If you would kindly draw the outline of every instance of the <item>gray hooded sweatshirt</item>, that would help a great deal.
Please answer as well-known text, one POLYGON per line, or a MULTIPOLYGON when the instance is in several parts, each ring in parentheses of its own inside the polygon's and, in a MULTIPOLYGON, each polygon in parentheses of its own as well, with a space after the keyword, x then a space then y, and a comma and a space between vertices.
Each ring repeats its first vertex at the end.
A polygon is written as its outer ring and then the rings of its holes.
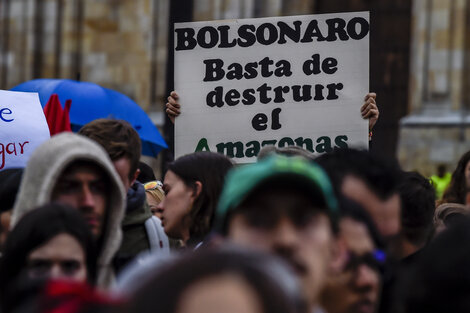
POLYGON ((58 179, 66 168, 71 164, 79 160, 89 161, 99 166, 108 176, 110 184, 110 195, 108 202, 105 225, 103 242, 99 252, 97 266, 98 266, 97 285, 102 288, 107 288, 114 282, 114 275, 111 262, 120 245, 122 237, 121 224, 124 214, 126 193, 119 177, 112 163, 104 149, 93 141, 80 135, 69 133, 61 133, 40 145, 33 153, 27 163, 12 214, 11 227, 13 227, 24 214, 36 207, 49 203, 51 199, 53 189, 58 179))

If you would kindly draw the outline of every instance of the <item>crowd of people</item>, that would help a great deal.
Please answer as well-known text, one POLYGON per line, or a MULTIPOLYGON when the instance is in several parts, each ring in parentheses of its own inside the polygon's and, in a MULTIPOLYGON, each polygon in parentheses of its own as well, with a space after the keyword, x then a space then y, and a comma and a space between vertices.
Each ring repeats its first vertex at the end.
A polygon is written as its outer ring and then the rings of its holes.
MULTIPOLYGON (((239 166, 223 155, 210 152, 198 152, 183 156, 170 163, 163 178, 157 179, 150 167, 140 162, 141 143, 137 132, 125 120, 99 119, 84 126, 77 134, 64 133, 53 136, 34 151, 24 169, 8 169, 0 172, 0 312, 61 312, 278 313, 470 312, 467 296, 470 285, 470 250, 464 246, 470 237, 468 198, 470 187, 470 153, 466 153, 458 164, 442 199, 436 199, 436 190, 429 179, 416 172, 403 172, 395 160, 380 158, 364 150, 337 149, 319 156, 297 147, 264 147, 255 163, 239 166)), ((360 111, 372 129, 379 115, 374 94, 369 93, 360 111)), ((171 93, 166 111, 173 121, 181 109, 176 93, 171 93)))

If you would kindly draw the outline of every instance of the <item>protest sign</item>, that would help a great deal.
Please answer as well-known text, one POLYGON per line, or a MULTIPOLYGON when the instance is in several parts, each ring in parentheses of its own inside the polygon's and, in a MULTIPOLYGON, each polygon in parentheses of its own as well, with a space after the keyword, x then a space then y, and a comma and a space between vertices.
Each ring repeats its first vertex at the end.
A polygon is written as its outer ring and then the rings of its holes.
POLYGON ((297 145, 315 153, 329 152, 334 148, 358 146, 366 148, 368 144, 368 123, 361 118, 360 109, 369 88, 369 34, 370 28, 368 12, 345 13, 186 23, 175 24, 175 89, 182 105, 181 114, 176 120, 175 131, 175 157, 196 151, 211 151, 223 153, 238 163, 253 162, 262 147, 266 145, 284 146, 297 145))
POLYGON ((25 166, 29 157, 35 148, 50 137, 49 130, 40 102, 39 97, 37 93, 16 92, 10 91, 0 90, 0 170, 11 168, 20 168, 25 166))

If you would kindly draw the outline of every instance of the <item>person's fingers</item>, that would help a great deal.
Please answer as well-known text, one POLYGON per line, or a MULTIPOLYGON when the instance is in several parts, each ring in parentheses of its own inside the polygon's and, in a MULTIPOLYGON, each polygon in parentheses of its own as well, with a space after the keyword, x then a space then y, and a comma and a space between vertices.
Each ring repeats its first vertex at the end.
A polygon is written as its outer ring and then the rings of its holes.
POLYGON ((182 106, 177 102, 177 100, 171 97, 168 97, 168 103, 166 104, 169 104, 174 107, 179 108, 182 106))
POLYGON ((376 104, 374 103, 364 103, 364 104, 361 109, 361 115, 363 116, 370 112, 369 111, 373 110, 378 112, 379 109, 378 109, 376 104))
POLYGON ((370 110, 365 114, 361 116, 365 119, 372 118, 378 118, 379 114, 379 111, 376 109, 372 109, 370 110))
POLYGON ((166 108, 172 111, 177 112, 179 113, 180 111, 180 105, 178 104, 172 104, 168 102, 166 104, 166 108))
POLYGON ((366 95, 364 99, 364 101, 366 101, 370 98, 371 98, 375 100, 376 97, 376 93, 372 92, 370 92, 367 94, 366 95))
POLYGON ((169 107, 166 110, 167 113, 172 115, 176 116, 180 114, 180 110, 169 107))
POLYGON ((374 109, 375 107, 369 103, 365 103, 361 108, 361 114, 363 115, 367 113, 370 109, 374 109))
POLYGON ((174 106, 180 107, 180 103, 179 105, 178 100, 172 97, 168 97, 168 102, 172 104, 174 106))
POLYGON ((374 109, 378 109, 376 104, 375 101, 376 100, 370 99, 366 102, 365 102, 361 108, 361 114, 365 114, 370 110, 374 109))
POLYGON ((167 108, 166 111, 167 114, 173 116, 175 116, 175 112, 174 112, 170 109, 167 108))
POLYGON ((174 91, 173 90, 170 94, 170 96, 176 99, 180 99, 179 98, 178 94, 174 91))

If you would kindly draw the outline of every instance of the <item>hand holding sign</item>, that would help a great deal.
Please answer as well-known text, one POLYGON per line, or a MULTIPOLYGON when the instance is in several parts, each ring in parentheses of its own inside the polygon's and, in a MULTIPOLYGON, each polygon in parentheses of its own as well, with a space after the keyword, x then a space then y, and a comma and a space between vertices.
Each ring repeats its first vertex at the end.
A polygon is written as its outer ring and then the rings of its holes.
MULTIPOLYGON (((361 108, 361 114, 364 119, 369 119, 369 130, 371 131, 375 125, 379 118, 380 112, 376 102, 377 93, 371 92, 365 96, 363 104, 361 108)), ((179 102, 179 97, 176 91, 172 91, 169 96, 166 105, 166 112, 168 116, 172 123, 175 123, 175 118, 181 114, 181 105, 179 102)))
POLYGON ((169 98, 168 96, 168 101, 166 104, 166 112, 169 118, 173 124, 175 123, 175 119, 181 112, 180 110, 181 106, 179 102, 179 97, 175 91, 171 91, 169 98))
POLYGON ((378 120, 380 112, 376 104, 376 93, 371 92, 366 95, 364 100, 365 102, 361 108, 361 114, 364 119, 369 119, 369 131, 371 131, 378 120))
POLYGON ((32 151, 41 143, 49 138, 49 131, 37 93, 30 93, 6 91, 0 90, 0 170, 9 168, 20 167, 24 167, 32 151))

